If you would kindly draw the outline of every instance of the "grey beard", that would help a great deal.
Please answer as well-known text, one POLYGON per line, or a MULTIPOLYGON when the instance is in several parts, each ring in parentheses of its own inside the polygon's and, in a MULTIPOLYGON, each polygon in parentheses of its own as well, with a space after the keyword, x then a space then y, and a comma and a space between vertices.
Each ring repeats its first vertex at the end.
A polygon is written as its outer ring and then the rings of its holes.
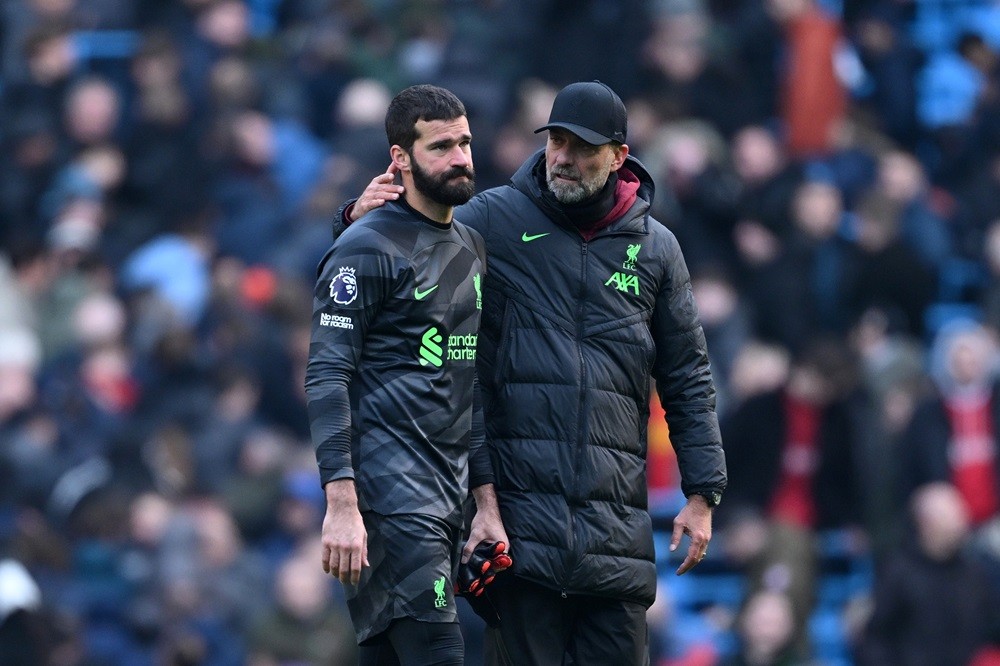
POLYGON ((574 204, 579 203, 589 198, 598 192, 604 183, 592 183, 585 181, 580 181, 573 183, 563 183, 556 180, 553 174, 549 173, 547 176, 547 184, 549 189, 560 203, 565 204, 574 204))

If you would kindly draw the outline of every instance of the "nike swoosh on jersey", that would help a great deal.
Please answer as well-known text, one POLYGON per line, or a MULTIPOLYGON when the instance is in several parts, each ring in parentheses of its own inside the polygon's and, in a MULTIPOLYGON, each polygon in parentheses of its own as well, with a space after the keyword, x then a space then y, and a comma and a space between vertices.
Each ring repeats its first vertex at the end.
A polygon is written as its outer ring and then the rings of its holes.
POLYGON ((526 233, 523 233, 521 239, 524 242, 530 242, 537 239, 541 238, 550 234, 552 232, 542 233, 538 234, 530 235, 526 233))
POLYGON ((423 291, 422 292, 419 288, 415 288, 413 293, 416 300, 421 300, 423 299, 432 292, 437 289, 439 285, 436 285, 432 287, 423 291))

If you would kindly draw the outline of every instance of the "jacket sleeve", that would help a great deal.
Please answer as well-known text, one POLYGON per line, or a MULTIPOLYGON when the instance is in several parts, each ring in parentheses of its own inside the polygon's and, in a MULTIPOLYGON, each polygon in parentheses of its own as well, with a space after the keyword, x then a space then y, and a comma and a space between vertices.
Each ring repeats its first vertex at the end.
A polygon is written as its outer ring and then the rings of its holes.
POLYGON ((351 408, 349 388, 358 366, 368 330, 383 301, 392 289, 391 261, 388 257, 366 248, 355 248, 349 243, 337 242, 321 264, 320 274, 315 287, 311 338, 305 381, 312 442, 315 448, 321 483, 354 477, 351 453, 351 408))
POLYGON ((494 482, 494 476, 488 449, 485 443, 485 430, 482 403, 478 379, 477 378, 474 388, 473 401, 472 424, 470 440, 469 467, 469 485, 470 489, 494 482))
POLYGON ((455 219, 459 221, 463 224, 479 233, 484 239, 488 239, 488 234, 490 218, 489 214, 490 212, 489 197, 485 192, 475 196, 466 203, 456 207, 454 213, 455 219))
POLYGON ((669 233, 665 253, 666 269, 654 309, 651 328, 656 350, 653 372, 658 394, 666 414, 672 444, 676 452, 681 479, 682 491, 686 496, 699 491, 723 491, 727 483, 727 472, 716 411, 716 393, 710 369, 704 333, 699 320, 686 263, 675 238, 669 233))
POLYGON ((340 236, 348 227, 351 223, 348 215, 353 206, 357 202, 357 198, 352 198, 342 204, 335 215, 332 224, 331 230, 333 240, 337 240, 340 236))

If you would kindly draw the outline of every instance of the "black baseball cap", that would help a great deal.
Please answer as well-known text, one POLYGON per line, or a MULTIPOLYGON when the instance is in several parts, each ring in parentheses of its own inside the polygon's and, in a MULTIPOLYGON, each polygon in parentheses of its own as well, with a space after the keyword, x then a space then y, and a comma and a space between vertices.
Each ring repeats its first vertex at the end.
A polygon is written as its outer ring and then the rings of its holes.
POLYGON ((607 85, 596 80, 589 82, 578 82, 566 86, 557 95, 553 103, 548 123, 534 132, 536 133, 556 127, 563 128, 575 134, 588 143, 594 145, 602 145, 611 142, 625 143, 627 131, 627 118, 625 106, 617 94, 607 85))

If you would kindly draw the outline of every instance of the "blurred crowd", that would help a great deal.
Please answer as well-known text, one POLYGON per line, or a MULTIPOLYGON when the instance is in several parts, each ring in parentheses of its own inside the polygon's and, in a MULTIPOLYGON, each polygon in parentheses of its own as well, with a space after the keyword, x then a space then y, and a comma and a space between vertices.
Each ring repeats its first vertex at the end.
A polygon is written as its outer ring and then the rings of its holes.
MULTIPOLYGON (((656 179, 655 212, 678 236, 687 258, 712 360, 731 483, 718 514, 711 558, 744 576, 747 592, 733 614, 712 616, 736 642, 687 652, 659 603, 651 617, 655 664, 814 664, 809 624, 822 574, 818 538, 833 529, 874 566, 874 584, 844 609, 849 658, 863 664, 987 664, 1000 634, 1000 399, 997 394, 1000 320, 1000 2, 975 0, 1 0, 0 18, 0 664, 350 664, 356 657, 339 587, 321 574, 318 537, 324 507, 309 439, 303 387, 315 266, 331 242, 330 223, 338 207, 388 166, 382 118, 392 94, 410 83, 431 82, 453 90, 469 109, 478 189, 501 185, 537 148, 555 91, 571 81, 600 79, 616 89, 629 107, 628 145, 656 179)), ((650 432, 651 501, 668 503, 677 490, 666 431, 654 401, 650 432)), ((469 663, 478 663, 475 618, 469 621, 469 663)))

